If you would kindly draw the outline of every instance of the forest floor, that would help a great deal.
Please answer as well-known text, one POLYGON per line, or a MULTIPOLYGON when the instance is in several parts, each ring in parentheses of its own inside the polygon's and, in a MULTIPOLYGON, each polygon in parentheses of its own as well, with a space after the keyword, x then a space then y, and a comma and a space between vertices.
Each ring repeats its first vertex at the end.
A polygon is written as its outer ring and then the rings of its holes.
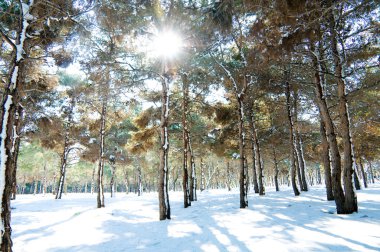
POLYGON ((249 193, 249 208, 240 210, 238 190, 229 192, 223 189, 198 192, 198 201, 192 203, 191 207, 184 210, 182 200, 184 195, 180 192, 170 192, 172 219, 167 221, 158 221, 158 193, 145 193, 139 197, 133 194, 118 193, 115 198, 110 198, 106 193, 105 208, 96 209, 96 194, 71 194, 63 195, 61 200, 54 200, 53 195, 18 195, 16 200, 12 202, 13 247, 15 252, 32 251, 66 252, 73 251, 89 252, 144 251, 208 251, 328 251, 380 251, 380 184, 375 184, 366 189, 357 191, 360 212, 350 215, 336 215, 334 202, 325 201, 325 191, 323 187, 312 187, 309 192, 303 193, 298 197, 294 197, 290 188, 281 188, 281 192, 275 192, 272 188, 268 188, 265 197, 249 193))

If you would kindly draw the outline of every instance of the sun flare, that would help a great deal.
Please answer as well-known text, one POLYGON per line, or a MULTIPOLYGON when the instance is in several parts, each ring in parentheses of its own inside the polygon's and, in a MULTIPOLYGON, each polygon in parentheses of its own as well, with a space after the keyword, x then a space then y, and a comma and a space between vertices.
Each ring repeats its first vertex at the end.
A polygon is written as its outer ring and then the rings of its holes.
POLYGON ((176 33, 172 31, 167 31, 158 34, 153 41, 152 48, 153 54, 157 57, 172 58, 177 56, 181 51, 183 44, 181 37, 176 33))

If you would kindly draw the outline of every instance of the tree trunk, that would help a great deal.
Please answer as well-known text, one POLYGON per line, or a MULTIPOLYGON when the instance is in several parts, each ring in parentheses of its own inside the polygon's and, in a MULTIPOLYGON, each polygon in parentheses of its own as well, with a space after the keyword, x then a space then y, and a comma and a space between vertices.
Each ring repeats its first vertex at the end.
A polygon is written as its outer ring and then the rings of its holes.
POLYGON ((97 165, 94 164, 92 173, 91 182, 91 194, 93 194, 95 190, 95 174, 97 165))
POLYGON ((14 127, 12 135, 14 143, 13 144, 14 148, 13 161, 13 165, 14 167, 12 168, 13 172, 13 176, 12 191, 11 200, 15 200, 16 199, 17 189, 17 169, 18 155, 20 146, 21 138, 20 140, 21 128, 21 123, 23 116, 23 108, 21 104, 17 103, 15 111, 15 120, 14 125, 17 127, 14 127))
POLYGON ((320 126, 321 141, 322 149, 322 160, 324 168, 324 174, 326 190, 326 196, 328 201, 330 201, 334 200, 332 184, 331 172, 330 161, 329 146, 326 135, 326 131, 321 117, 320 126))
POLYGON ((129 192, 129 185, 128 176, 129 178, 128 174, 128 171, 125 167, 124 169, 124 183, 126 191, 126 194, 130 193, 129 192))
POLYGON ((168 128, 169 106, 169 93, 170 83, 172 80, 172 76, 168 76, 165 71, 162 80, 162 90, 161 97, 162 101, 161 116, 161 135, 160 139, 161 143, 160 154, 159 180, 159 219, 161 220, 170 219, 171 217, 168 189, 168 159, 169 143, 168 128))
POLYGON ((200 187, 201 193, 204 189, 205 191, 205 180, 204 165, 203 160, 201 157, 200 162, 201 175, 200 182, 200 187))
POLYGON ((105 136, 106 118, 108 94, 105 94, 103 97, 102 107, 101 118, 100 133, 99 131, 100 137, 100 142, 98 170, 97 185, 98 185, 97 204, 97 208, 100 208, 105 207, 104 197, 104 193, 103 176, 104 172, 105 152, 105 136))
MULTIPOLYGON (((258 173, 258 187, 259 195, 265 195, 265 189, 263 183, 263 165, 261 155, 261 151, 259 142, 257 134, 257 132, 254 115, 254 110, 252 106, 251 115, 251 121, 252 135, 253 145, 254 145, 253 149, 255 152, 254 158, 256 169, 255 169, 258 173)), ((257 175, 254 172, 253 176, 257 175)))
POLYGON ((190 133, 191 132, 187 131, 188 137, 187 137, 189 145, 190 163, 191 174, 190 175, 190 201, 197 201, 197 192, 196 194, 197 186, 197 181, 195 163, 194 156, 191 139, 190 133))
POLYGON ((237 97, 238 105, 238 114, 239 122, 238 120, 239 135, 239 139, 240 171, 239 183, 240 185, 240 208, 244 208, 248 207, 248 200, 247 195, 248 191, 247 170, 245 159, 246 159, 245 154, 245 142, 244 121, 244 109, 243 98, 241 94, 237 94, 236 97, 237 97))
POLYGON ((338 214, 342 214, 347 213, 345 206, 345 197, 342 186, 341 181, 341 157, 339 152, 337 140, 334 125, 327 106, 326 98, 324 94, 323 86, 320 74, 322 68, 319 59, 314 55, 315 49, 314 44, 310 43, 311 49, 313 53, 312 58, 313 62, 313 66, 316 70, 314 76, 314 81, 316 101, 319 109, 320 116, 323 122, 326 132, 327 140, 329 145, 332 171, 332 182, 334 198, 338 214))
POLYGON ((226 183, 228 191, 231 191, 231 177, 230 164, 228 160, 226 161, 227 163, 227 168, 226 173, 227 171, 226 177, 227 175, 226 182, 226 183))
POLYGON ((27 44, 27 29, 31 20, 27 20, 25 17, 30 16, 29 11, 33 6, 33 1, 26 3, 19 2, 19 20, 15 21, 19 24, 16 28, 16 38, 15 42, 11 42, 13 51, 11 64, 7 82, 5 87, 2 91, 1 115, 2 117, 0 127, 1 131, 0 136, 0 195, 1 201, 0 214, 1 218, 0 223, 0 231, 1 235, 0 244, 0 252, 12 251, 12 246, 11 233, 12 231, 10 223, 11 219, 11 213, 10 200, 15 181, 14 177, 16 166, 15 162, 17 159, 18 152, 16 151, 18 139, 17 128, 19 119, 17 113, 17 107, 20 99, 19 94, 19 85, 22 85, 24 78, 23 74, 24 70, 24 58, 28 58, 28 50, 25 45, 27 44))
POLYGON ((296 134, 297 136, 297 141, 298 145, 297 150, 298 148, 297 154, 298 152, 298 157, 301 175, 302 186, 301 191, 308 191, 308 187, 306 177, 306 164, 304 156, 303 147, 302 137, 299 131, 299 127, 297 125, 297 129, 298 129, 296 134))
POLYGON ((366 188, 368 187, 367 182, 367 180, 365 172, 363 166, 362 159, 363 158, 359 157, 359 163, 360 169, 362 176, 364 187, 366 188))
POLYGON ((341 212, 344 214, 349 214, 358 211, 357 198, 352 184, 353 164, 352 142, 350 130, 350 126, 347 103, 346 90, 346 85, 345 80, 343 76, 343 60, 340 56, 338 49, 338 41, 337 39, 338 35, 336 29, 336 23, 333 11, 332 10, 329 19, 330 23, 330 27, 331 50, 334 61, 334 71, 335 79, 337 83, 338 93, 338 100, 339 98, 338 108, 340 120, 340 134, 342 138, 343 150, 343 175, 344 193, 345 191, 344 200, 344 210, 341 212))
POLYGON ((286 97, 287 111, 289 124, 291 151, 290 155, 291 159, 291 168, 290 170, 291 182, 294 194, 296 196, 300 195, 300 193, 297 187, 296 180, 296 152, 294 134, 294 126, 290 100, 290 85, 288 81, 286 81, 286 97))
MULTIPOLYGON (((256 143, 255 139, 257 138, 256 135, 256 131, 255 124, 253 116, 253 113, 251 113, 251 138, 252 160, 252 164, 253 162, 252 169, 252 179, 255 193, 259 193, 259 188, 257 178, 256 162, 257 156, 256 152, 257 146, 256 148, 256 143)), ((252 110, 253 112, 253 107, 252 110)))
POLYGON ((373 185, 375 183, 374 179, 374 175, 371 161, 368 160, 369 168, 371 176, 371 181, 373 185))
POLYGON ((274 178, 274 180, 276 191, 280 191, 279 187, 278 178, 278 173, 279 173, 277 157, 276 153, 275 146, 272 146, 273 152, 274 168, 275 173, 274 178))
POLYGON ((356 190, 361 190, 360 182, 359 179, 358 174, 356 170, 357 169, 353 169, 354 185, 356 190))
POLYGON ((43 185, 42 194, 45 195, 47 187, 47 168, 45 163, 44 166, 44 170, 43 181, 43 185))
POLYGON ((115 197, 115 179, 116 167, 114 163, 112 164, 111 165, 111 177, 110 182, 111 198, 114 197, 115 197))
POLYGON ((298 120, 298 109, 299 89, 295 88, 293 97, 294 121, 294 131, 295 139, 294 137, 295 143, 296 157, 297 163, 296 161, 297 167, 297 173, 299 184, 302 192, 303 191, 308 191, 308 188, 306 180, 305 171, 305 161, 303 153, 302 140, 300 133, 300 128, 298 120))
POLYGON ((38 177, 34 177, 33 185, 34 183, 33 191, 33 195, 36 195, 38 190, 38 177))
POLYGON ((182 186, 183 184, 184 202, 184 208, 191 206, 190 195, 189 186, 188 165, 188 152, 189 148, 188 143, 189 142, 188 135, 187 121, 188 107, 188 84, 187 75, 183 73, 182 78, 183 97, 182 112, 183 136, 183 179, 182 186))
POLYGON ((137 170, 138 172, 138 196, 141 196, 143 192, 142 174, 142 171, 140 166, 139 165, 137 170))
POLYGON ((70 151, 70 132, 73 121, 73 112, 75 104, 75 100, 76 99, 72 98, 70 104, 70 106, 68 110, 68 118, 65 127, 64 148, 61 158, 60 173, 60 175, 57 193, 55 198, 57 199, 61 199, 66 175, 66 168, 68 160, 68 156, 70 151))

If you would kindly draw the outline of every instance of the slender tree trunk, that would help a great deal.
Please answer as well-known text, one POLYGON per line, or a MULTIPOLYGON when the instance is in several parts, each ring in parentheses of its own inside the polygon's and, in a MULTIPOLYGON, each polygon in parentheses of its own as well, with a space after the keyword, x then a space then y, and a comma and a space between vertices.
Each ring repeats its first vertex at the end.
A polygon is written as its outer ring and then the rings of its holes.
POLYGON ((110 182, 111 198, 114 197, 115 197, 115 179, 116 167, 114 163, 112 164, 111 165, 111 177, 110 182))
POLYGON ((354 185, 356 190, 361 190, 360 182, 359 179, 358 174, 355 168, 354 167, 353 171, 354 185))
POLYGON ((334 71, 335 79, 337 83, 338 93, 338 100, 339 98, 338 108, 340 120, 340 134, 342 138, 343 150, 344 155, 343 158, 343 175, 344 193, 345 191, 344 200, 344 211, 341 213, 348 214, 358 211, 357 198, 352 184, 353 164, 352 142, 350 130, 350 126, 347 103, 346 90, 346 85, 345 80, 343 76, 343 60, 340 56, 338 49, 338 41, 337 39, 338 35, 336 29, 336 23, 333 11, 331 11, 330 22, 330 29, 331 49, 334 61, 334 71))
POLYGON ((190 160, 190 167, 191 171, 190 178, 190 201, 197 201, 197 191, 196 193, 197 187, 197 182, 196 171, 194 155, 190 133, 191 132, 187 131, 188 137, 189 148, 190 160))
POLYGON ((182 78, 183 97, 182 112, 183 136, 183 179, 182 186, 183 184, 184 202, 184 208, 191 206, 190 195, 189 183, 188 168, 188 152, 189 148, 188 143, 189 142, 188 135, 187 121, 188 109, 188 84, 187 75, 183 73, 182 78))
POLYGON ((351 149, 353 161, 353 172, 354 182, 355 190, 361 190, 360 180, 360 176, 358 164, 355 156, 355 152, 353 142, 352 144, 352 149, 351 149))
MULTIPOLYGON (((255 125, 254 116, 253 118, 253 113, 251 113, 251 138, 252 146, 251 144, 252 154, 252 164, 253 162, 252 169, 252 179, 255 193, 259 193, 259 187, 257 179, 257 171, 256 167, 257 167, 256 163, 257 157, 256 150, 257 148, 256 143, 257 135, 255 125)), ((253 112, 253 107, 252 110, 253 112)))
MULTIPOLYGON (((223 70, 232 83, 234 91, 238 106, 238 118, 239 140, 239 161, 240 166, 239 177, 240 199, 240 208, 244 208, 248 207, 248 196, 247 198, 248 190, 248 169, 246 165, 245 146, 245 139, 244 116, 244 98, 247 88, 247 75, 244 75, 243 83, 242 84, 242 88, 239 90, 238 84, 235 79, 232 75, 230 71, 220 63, 216 62, 223 70)), ((239 47, 240 55, 245 58, 243 51, 239 47)), ((246 64, 243 71, 246 71, 246 64)))
POLYGON ((66 175, 66 168, 68 160, 68 156, 70 151, 70 132, 73 121, 73 111, 75 104, 75 100, 73 97, 70 102, 70 105, 68 111, 68 117, 65 126, 64 148, 61 158, 60 173, 60 175, 57 193, 55 198, 57 199, 61 199, 66 175))
POLYGON ((237 95, 235 96, 237 96, 239 113, 238 114, 239 120, 238 124, 239 132, 239 139, 240 171, 239 183, 240 185, 240 208, 244 208, 248 207, 248 199, 247 195, 248 191, 247 170, 245 159, 246 159, 245 154, 245 142, 244 121, 244 109, 243 98, 241 94, 237 95))
POLYGON ((362 176, 364 187, 366 188, 368 187, 367 182, 367 180, 365 172, 363 166, 362 159, 363 158, 359 157, 359 165, 362 176))
POLYGON ((230 164, 228 160, 225 162, 227 163, 226 166, 227 164, 226 170, 227 168, 226 172, 227 174, 226 173, 227 178, 226 179, 226 183, 228 191, 231 191, 231 177, 230 164))
POLYGON ((33 195, 36 195, 38 190, 38 177, 34 177, 33 184, 34 184, 33 191, 33 195))
POLYGON ((108 94, 105 94, 103 98, 102 106, 100 132, 99 131, 100 137, 99 155, 98 172, 97 183, 98 187, 97 202, 97 208, 100 208, 105 207, 104 196, 104 191, 103 176, 104 172, 105 152, 105 135, 106 119, 108 94))
POLYGON ((168 159, 169 143, 168 128, 169 106, 169 93, 170 83, 172 80, 172 76, 167 76, 167 72, 163 72, 165 76, 162 79, 162 94, 161 127, 161 135, 160 139, 161 141, 160 156, 159 179, 159 220, 171 219, 171 212, 169 200, 168 187, 168 159))
POLYGON ((298 158, 299 162, 301 179, 302 183, 302 187, 301 190, 304 191, 308 191, 308 187, 306 177, 306 164, 304 156, 303 147, 302 137, 299 131, 299 127, 297 126, 298 129, 296 135, 297 133, 297 139, 298 145, 297 150, 298 148, 298 158))
POLYGON ((95 164, 94 164, 92 173, 91 182, 91 194, 93 194, 95 190, 95 174, 97 165, 95 164))
POLYGON ((273 152, 274 168, 275 173, 274 178, 274 180, 276 191, 280 191, 279 187, 278 178, 278 173, 279 173, 277 157, 275 146, 272 146, 273 152))
POLYGON ((124 169, 124 183, 126 191, 126 194, 130 193, 129 192, 129 186, 128 177, 129 179, 128 172, 128 171, 125 167, 124 169))
MULTIPOLYGON (((261 151, 260 144, 258 139, 257 132, 254 115, 254 110, 252 107, 251 114, 251 123, 252 133, 252 137, 254 148, 255 153, 254 157, 256 169, 255 169, 258 173, 258 185, 259 195, 265 195, 265 190, 263 182, 263 165, 261 155, 261 151)), ((252 175, 255 176, 255 175, 256 174, 252 175)))
POLYGON ((44 170, 43 181, 43 185, 42 194, 45 195, 47 188, 47 171, 46 162, 44 165, 44 170))
POLYGON ((141 196, 143 192, 142 174, 141 166, 139 165, 137 170, 138 172, 138 196, 141 196))
POLYGON ((12 137, 14 142, 13 147, 14 145, 13 164, 13 173, 12 178, 13 176, 12 191, 11 200, 15 200, 16 199, 17 189, 17 169, 18 155, 20 146, 21 138, 20 140, 21 128, 21 123, 23 116, 23 108, 21 104, 17 103, 15 111, 15 120, 14 125, 17 126, 13 128, 13 130, 12 137))
POLYGON ((322 160, 324 167, 324 176, 325 180, 326 192, 327 200, 330 201, 334 200, 332 184, 331 171, 330 163, 329 146, 326 135, 326 133, 323 121, 321 118, 320 125, 321 142, 322 148, 322 160))
POLYGON ((371 176, 371 181, 373 185, 375 183, 374 179, 374 175, 371 161, 368 160, 369 168, 371 176))
POLYGON ((205 191, 205 180, 204 165, 203 160, 201 157, 200 162, 201 175, 200 182, 200 187, 201 193, 204 189, 205 191))
POLYGON ((297 89, 295 90, 294 91, 294 97, 293 101, 294 107, 294 124, 295 146, 297 157, 296 155, 297 163, 297 173, 299 184, 302 192, 303 191, 308 191, 308 188, 306 180, 305 165, 305 161, 303 152, 302 139, 300 131, 300 126, 298 120, 298 104, 299 90, 297 89))
POLYGON ((290 170, 291 182, 294 194, 296 196, 300 195, 296 182, 296 155, 294 133, 294 126, 290 100, 290 85, 288 81, 286 81, 286 95, 287 111, 289 124, 290 136, 291 151, 290 155, 291 159, 291 168, 290 170))
MULTIPOLYGON (((314 76, 314 82, 315 90, 316 102, 318 106, 320 115, 322 119, 326 132, 327 140, 329 145, 332 171, 332 181, 334 198, 338 214, 342 214, 346 213, 345 204, 345 197, 342 186, 341 181, 341 157, 339 152, 337 140, 334 125, 327 106, 326 98, 324 94, 323 86, 320 74, 322 68, 319 60, 314 53, 312 57, 313 65, 316 70, 314 76)), ((311 51, 315 53, 315 48, 312 42, 311 45, 311 51)))

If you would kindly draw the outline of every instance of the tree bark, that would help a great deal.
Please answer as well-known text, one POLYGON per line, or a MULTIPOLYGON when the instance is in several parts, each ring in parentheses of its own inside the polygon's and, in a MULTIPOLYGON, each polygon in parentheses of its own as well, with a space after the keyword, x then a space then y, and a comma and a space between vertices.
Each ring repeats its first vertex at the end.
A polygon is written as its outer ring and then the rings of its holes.
POLYGON ((168 190, 168 158, 169 144, 168 127, 169 105, 169 88, 171 80, 171 76, 169 76, 165 72, 162 81, 162 89, 161 98, 162 102, 161 115, 161 135, 160 139, 161 143, 160 154, 159 180, 159 220, 171 219, 171 213, 168 190))
POLYGON ((323 121, 321 118, 320 125, 321 142, 322 148, 322 160, 324 168, 324 173, 326 192, 326 196, 328 201, 330 201, 334 200, 332 184, 331 171, 330 163, 329 146, 326 135, 326 133, 323 121))
POLYGON ((25 45, 27 37, 27 30, 30 20, 25 19, 33 5, 33 1, 24 4, 19 3, 19 9, 21 13, 18 18, 18 26, 16 29, 16 40, 14 44, 12 44, 13 50, 13 57, 6 86, 3 90, 3 94, 1 106, 1 122, 0 127, 1 131, 0 136, 0 195, 1 201, 0 214, 1 218, 0 223, 0 231, 1 235, 0 244, 0 250, 4 252, 12 251, 12 242, 11 235, 12 231, 10 221, 11 223, 11 213, 10 200, 15 179, 13 178, 15 166, 14 161, 17 159, 16 146, 18 136, 14 130, 17 126, 16 113, 18 104, 20 99, 19 94, 19 85, 23 84, 24 60, 24 56, 28 56, 28 51, 25 45))
MULTIPOLYGON (((254 158, 255 163, 254 164, 256 167, 255 171, 259 172, 258 173, 258 191, 259 195, 265 195, 265 189, 263 183, 263 166, 262 162, 260 144, 258 139, 257 132, 254 115, 254 110, 252 106, 251 115, 251 126, 252 130, 253 150, 255 151, 254 158)), ((253 177, 257 174, 253 173, 253 177)))
MULTIPOLYGON (((255 193, 259 193, 259 188, 257 178, 257 173, 256 166, 257 168, 256 161, 257 157, 255 156, 257 155, 256 152, 257 146, 256 148, 256 143, 255 139, 257 138, 256 135, 256 130, 253 115, 251 112, 251 140, 252 158, 252 179, 255 193)), ((253 108, 252 109, 253 111, 253 108)))
POLYGON ((316 102, 318 106, 320 115, 322 119, 326 132, 327 140, 329 145, 332 171, 332 181, 334 198, 338 214, 342 214, 347 213, 345 206, 345 197, 342 186, 341 181, 341 158, 338 147, 337 139, 333 122, 329 112, 324 92, 320 74, 321 70, 321 66, 320 61, 316 56, 314 44, 311 42, 310 46, 313 53, 312 57, 313 65, 314 69, 316 69, 314 76, 314 82, 316 102))
POLYGON ((360 182, 359 179, 358 174, 356 170, 357 169, 353 169, 353 174, 354 182, 355 190, 361 190, 360 182))
POLYGON ((299 90, 296 88, 294 91, 293 99, 294 109, 294 126, 295 142, 297 165, 297 173, 299 184, 302 192, 303 191, 308 191, 308 188, 306 180, 305 169, 305 161, 303 152, 302 139, 300 132, 300 128, 298 120, 298 104, 299 90))
POLYGON ((331 43, 331 50, 334 62, 334 71, 335 79, 337 83, 338 93, 338 100, 339 98, 338 108, 340 120, 340 134, 342 138, 343 150, 343 175, 344 193, 345 191, 344 200, 344 209, 341 213, 348 214, 358 211, 357 198, 352 184, 353 166, 352 140, 351 138, 350 125, 348 111, 348 107, 346 93, 346 85, 345 80, 343 76, 343 60, 340 56, 338 49, 338 35, 336 29, 336 24, 335 17, 333 11, 331 11, 329 22, 330 39, 331 43))
POLYGON ((139 165, 137 170, 138 172, 138 196, 141 196, 143 192, 143 186, 142 177, 142 173, 141 166, 139 165))
POLYGON ((359 163, 360 171, 362 176, 364 187, 366 188, 368 187, 366 175, 363 167, 362 159, 363 158, 359 157, 359 163))
POLYGON ((47 171, 46 162, 44 165, 43 183, 43 185, 42 194, 45 195, 47 188, 47 171))
POLYGON ((306 179, 306 174, 305 169, 306 171, 306 165, 304 157, 302 142, 302 136, 301 136, 299 131, 298 120, 297 121, 297 125, 295 135, 296 133, 296 147, 297 151, 296 152, 297 154, 299 167, 301 180, 301 191, 308 191, 308 187, 306 179))
POLYGON ((111 165, 111 177, 110 182, 111 198, 114 197, 115 197, 115 179, 116 167, 114 163, 112 164, 111 165))
POLYGON ((17 127, 13 128, 13 133, 12 135, 14 143, 13 166, 13 175, 12 191, 11 200, 15 200, 16 199, 17 189, 17 166, 19 150, 21 141, 20 137, 21 131, 21 123, 23 116, 23 108, 19 102, 16 106, 15 119, 14 125, 17 127))
POLYGON ((182 181, 184 197, 184 208, 191 206, 189 182, 188 169, 188 157, 189 145, 187 120, 188 110, 188 82, 187 75, 183 73, 182 77, 183 101, 182 105, 182 109, 183 139, 183 181, 182 181))
MULTIPOLYGON (((237 106, 238 112, 238 118, 239 140, 239 153, 240 165, 239 178, 240 200, 240 208, 244 208, 248 207, 248 196, 247 198, 248 190, 248 169, 246 164, 245 147, 245 139, 244 116, 244 97, 248 86, 247 81, 247 75, 244 75, 243 78, 242 88, 239 90, 238 84, 235 79, 232 75, 230 71, 220 63, 216 61, 217 64, 222 68, 226 75, 230 80, 233 86, 234 93, 237 101, 238 107, 237 106)), ((243 51, 241 50, 241 46, 237 45, 239 49, 241 57, 245 58, 243 51)), ((246 61, 244 60, 245 67, 243 72, 247 71, 245 68, 246 66, 246 61)))
POLYGON ((91 194, 93 194, 95 190, 95 177, 96 167, 98 167, 94 164, 92 173, 91 182, 91 194))
POLYGON ((190 131, 187 131, 187 137, 189 145, 190 163, 191 174, 190 175, 190 201, 197 201, 197 191, 196 193, 197 187, 197 181, 195 163, 194 154, 192 146, 191 136, 190 135, 190 131))
POLYGON ((279 187, 278 178, 278 173, 279 173, 277 157, 275 146, 272 146, 273 152, 274 168, 275 173, 274 178, 274 180, 276 191, 280 191, 279 187))
POLYGON ((124 181, 126 192, 127 195, 129 192, 129 187, 128 176, 128 172, 126 168, 124 170, 124 181))
POLYGON ((61 161, 60 170, 59 174, 60 174, 57 193, 55 198, 57 199, 61 199, 66 175, 66 168, 68 160, 68 156, 70 151, 70 132, 73 121, 73 111, 75 104, 75 99, 71 97, 70 105, 68 109, 68 118, 65 127, 64 145, 63 152, 61 156, 61 161))
POLYGON ((100 133, 99 131, 100 137, 99 156, 97 184, 98 185, 97 202, 97 208, 100 208, 105 207, 104 196, 104 191, 103 176, 104 172, 105 152, 105 135, 106 119, 108 94, 105 94, 102 99, 103 99, 102 106, 100 126, 100 133))
POLYGON ((243 98, 241 94, 237 94, 238 106, 238 110, 239 110, 238 114, 239 122, 238 120, 239 136, 239 143, 240 175, 239 179, 240 189, 240 208, 244 208, 248 207, 248 201, 247 194, 248 190, 247 173, 247 169, 245 159, 246 159, 245 154, 245 142, 244 121, 244 109, 243 98))
POLYGON ((374 175, 371 161, 368 160, 369 168, 371 176, 371 181, 373 185, 375 183, 374 179, 374 175))
POLYGON ((200 162, 201 175, 200 182, 200 187, 201 193, 204 189, 205 191, 205 180, 204 165, 203 160, 201 157, 200 162))
POLYGON ((291 158, 291 168, 290 170, 291 182, 294 194, 296 196, 300 195, 296 182, 296 150, 295 146, 294 127, 293 118, 291 110, 290 93, 290 85, 288 81, 285 82, 286 88, 286 96, 287 112, 289 125, 291 150, 290 156, 291 158))

